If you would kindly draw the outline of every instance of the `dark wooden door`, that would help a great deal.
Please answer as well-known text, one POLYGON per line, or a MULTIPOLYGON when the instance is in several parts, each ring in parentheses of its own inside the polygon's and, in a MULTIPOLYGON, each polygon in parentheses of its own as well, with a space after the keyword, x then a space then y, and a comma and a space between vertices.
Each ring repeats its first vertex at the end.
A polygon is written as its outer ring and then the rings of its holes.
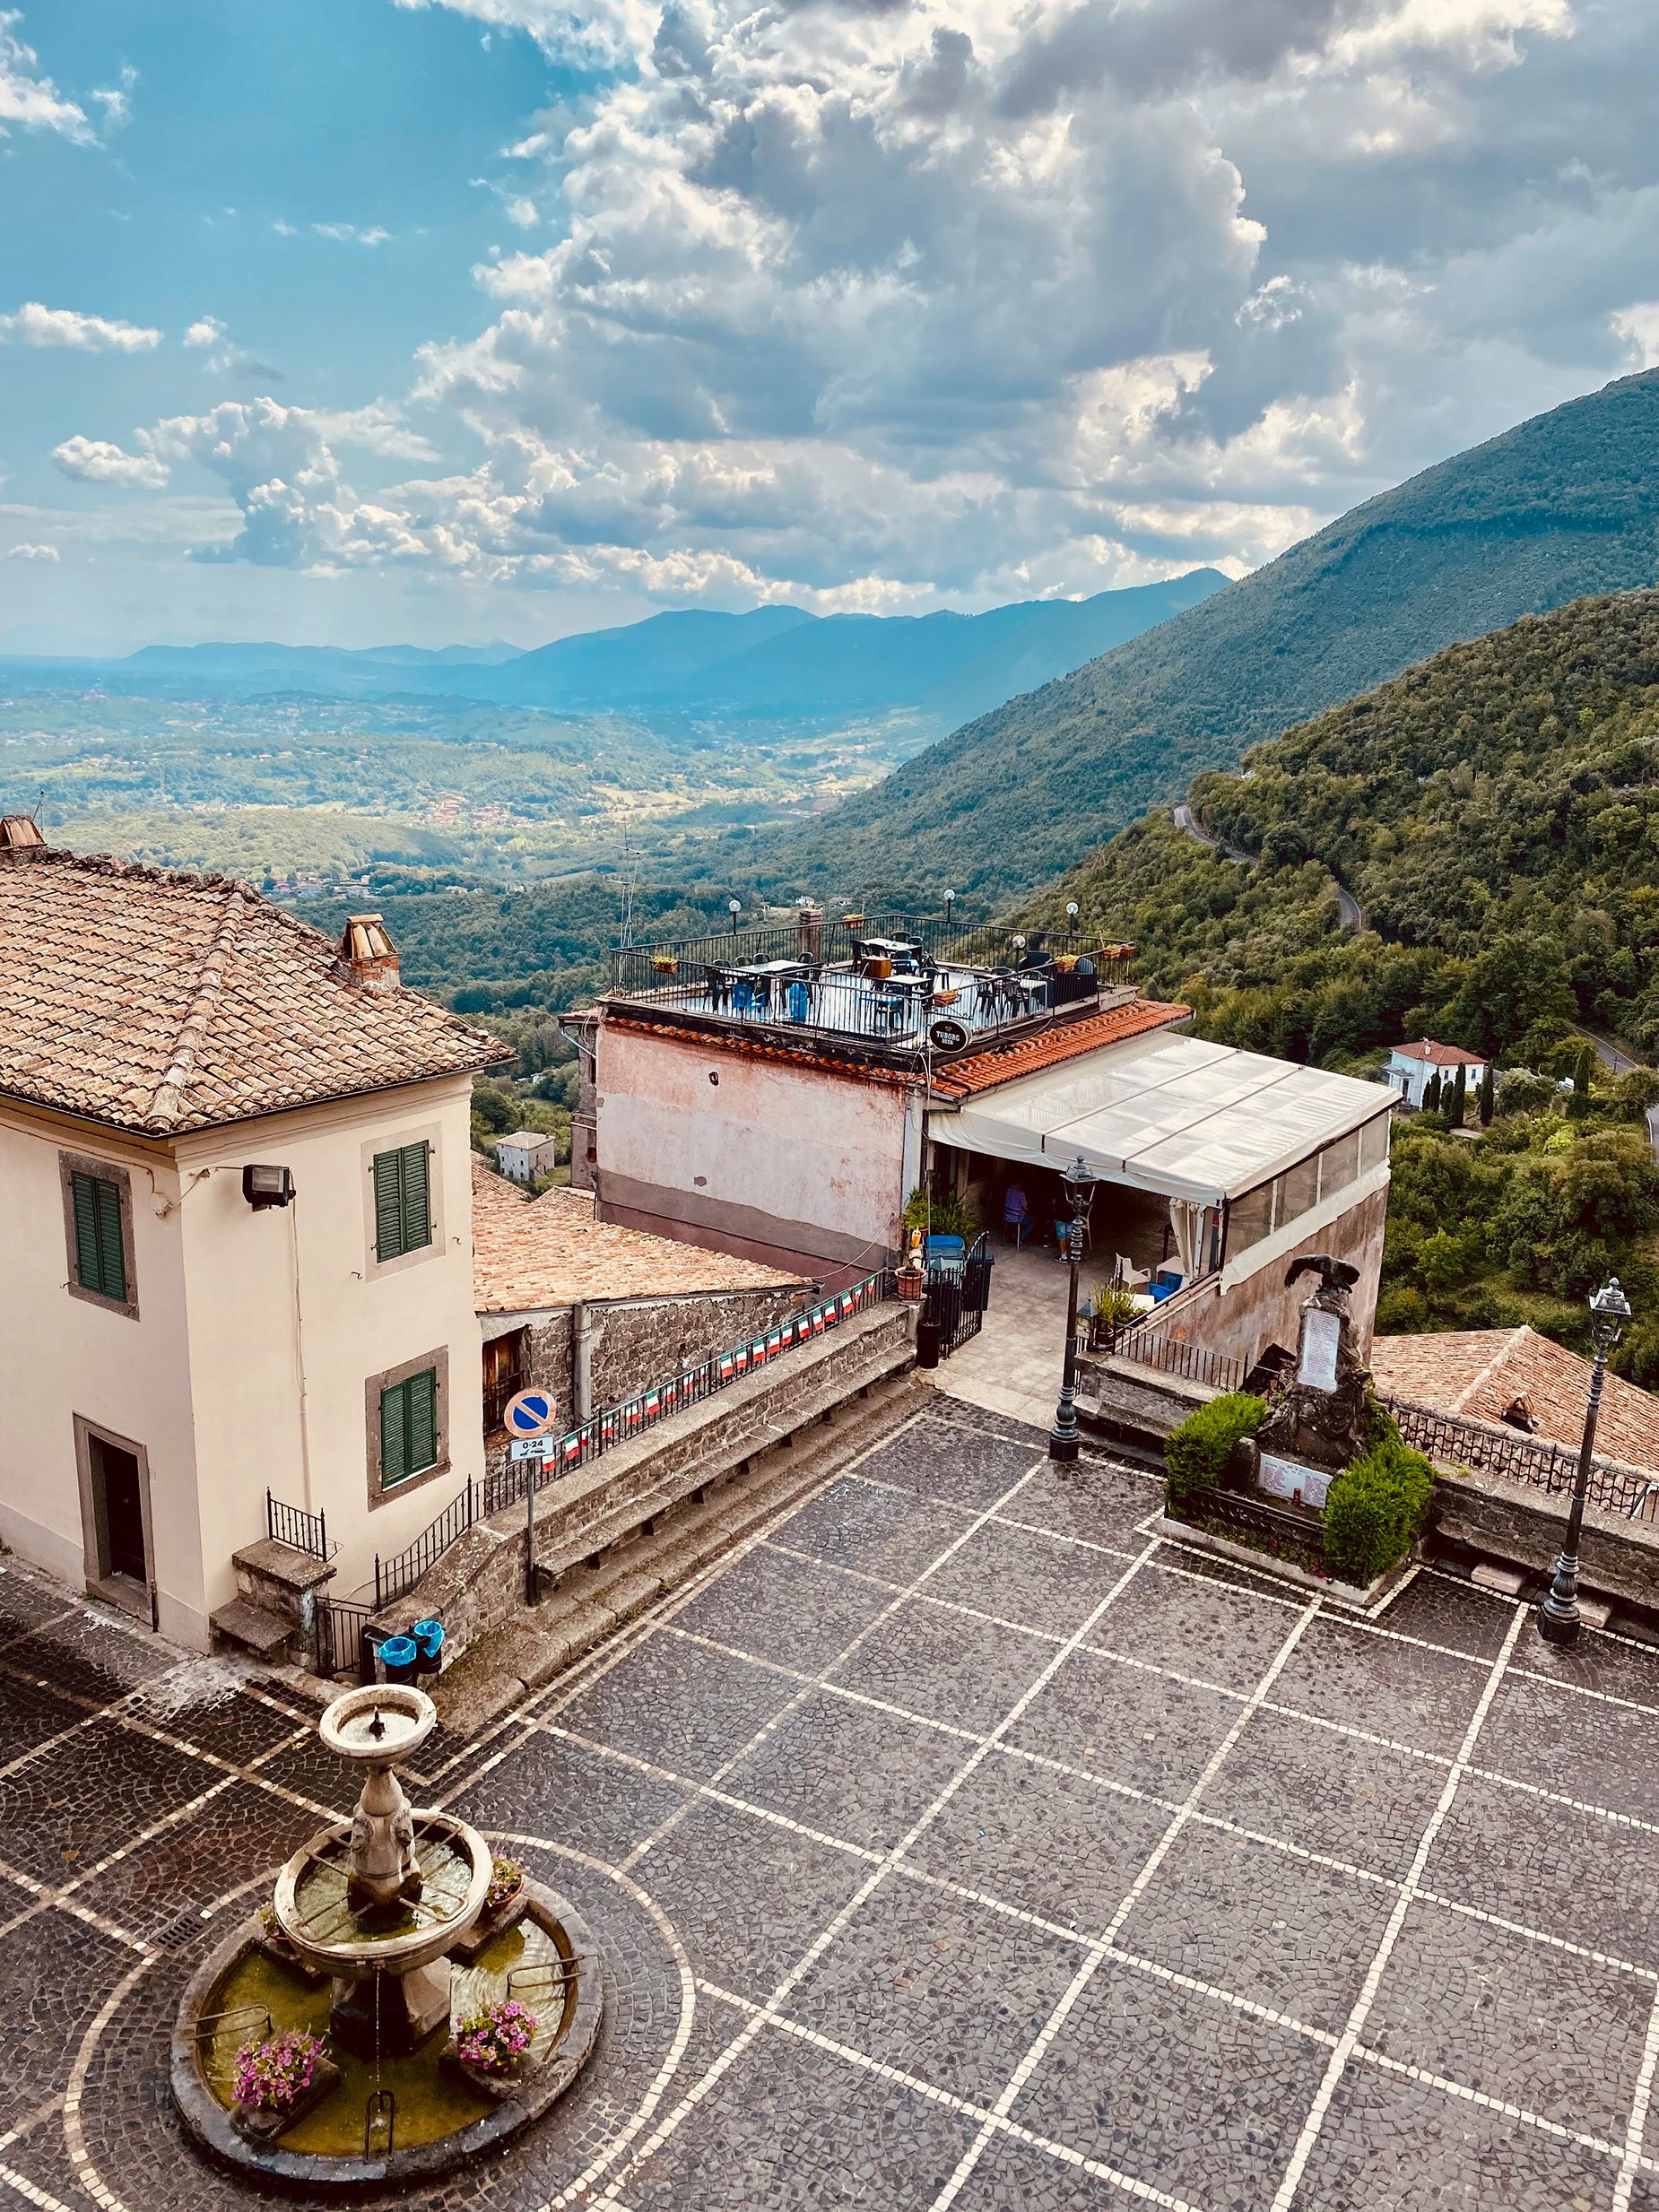
POLYGON ((148 1585, 149 1574, 144 1535, 139 1466, 135 1455, 99 1438, 92 1439, 94 1477, 101 1492, 107 1573, 124 1576, 142 1585, 148 1585))

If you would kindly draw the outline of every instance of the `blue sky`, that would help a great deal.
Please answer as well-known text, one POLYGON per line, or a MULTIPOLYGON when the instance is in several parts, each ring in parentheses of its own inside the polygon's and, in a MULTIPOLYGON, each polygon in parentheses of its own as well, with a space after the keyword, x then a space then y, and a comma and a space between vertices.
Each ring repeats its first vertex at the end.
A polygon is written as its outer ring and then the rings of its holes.
POLYGON ((1240 574, 1370 492, 1548 405, 1659 360, 1659 161, 1645 104, 1650 11, 1636 0, 591 0, 578 15, 540 0, 287 0, 276 10, 232 0, 35 0, 0 22, 0 650, 122 649, 154 638, 257 637, 344 643, 542 638, 686 603, 909 611, 1101 589, 1212 562, 1240 574))

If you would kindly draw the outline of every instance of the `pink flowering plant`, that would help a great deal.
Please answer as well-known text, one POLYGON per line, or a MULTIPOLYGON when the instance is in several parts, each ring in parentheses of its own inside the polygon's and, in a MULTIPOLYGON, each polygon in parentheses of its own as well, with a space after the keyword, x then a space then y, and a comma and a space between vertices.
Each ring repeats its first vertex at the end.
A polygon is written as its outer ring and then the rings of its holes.
POLYGON ((476 2014, 456 2023, 456 2052, 465 2065, 489 2075, 510 2074, 532 2045, 539 2017, 518 1999, 509 1998, 486 2004, 476 2014))
POLYGON ((485 1895, 483 1909, 487 1915, 499 1912, 517 1895, 525 1878, 524 1867, 512 1859, 499 1854, 492 1857, 491 1879, 485 1895))
POLYGON ((236 2104, 257 2111, 286 2111, 293 2109, 310 2088, 318 2065, 326 2055, 321 2040, 308 2030, 291 2028, 269 2040, 250 2042, 239 2052, 234 2063, 233 2092, 236 2104))

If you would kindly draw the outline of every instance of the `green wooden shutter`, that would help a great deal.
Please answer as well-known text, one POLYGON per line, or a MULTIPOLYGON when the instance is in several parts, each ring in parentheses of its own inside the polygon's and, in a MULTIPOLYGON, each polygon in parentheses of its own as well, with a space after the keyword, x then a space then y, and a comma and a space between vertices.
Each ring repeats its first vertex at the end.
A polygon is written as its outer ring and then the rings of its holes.
POLYGON ((382 1391, 380 1409, 381 1432, 381 1487, 389 1488, 410 1473, 407 1429, 407 1385, 400 1384, 382 1391))
POLYGON ((119 1186, 112 1182, 98 1179, 94 1184, 97 1203, 100 1284, 105 1296, 125 1301, 127 1292, 123 1244, 119 1186))
POLYGON ((407 1405, 408 1466, 413 1473, 433 1466, 438 1460, 436 1370, 426 1370, 410 1378, 404 1385, 407 1405))
POLYGON ((376 1155, 373 1163, 377 1259, 384 1261, 398 1256, 402 1251, 401 1153, 395 1151, 376 1155))
POLYGON ((403 1250, 413 1251, 428 1245, 431 1240, 428 1145, 422 1142, 402 1149, 403 1224, 403 1250))
POLYGON ((76 1248, 76 1279, 81 1288, 123 1302, 128 1297, 122 1234, 120 1193, 118 1184, 81 1171, 71 1171, 71 1191, 76 1248))
POLYGON ((373 1163, 377 1259, 385 1262, 431 1244, 429 1148, 423 1141, 375 1156, 373 1163))

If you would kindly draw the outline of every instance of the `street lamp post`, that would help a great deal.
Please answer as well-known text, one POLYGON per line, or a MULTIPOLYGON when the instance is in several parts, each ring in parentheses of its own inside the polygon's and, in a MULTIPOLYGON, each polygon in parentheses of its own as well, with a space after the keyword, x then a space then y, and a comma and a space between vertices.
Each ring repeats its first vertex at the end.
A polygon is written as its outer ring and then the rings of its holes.
POLYGON ((1048 1455, 1055 1462, 1072 1463, 1078 1460, 1081 1438, 1075 1414, 1076 1344, 1078 1308, 1078 1279, 1085 1213, 1097 1180, 1081 1155, 1063 1174, 1062 1181, 1072 1205, 1072 1219, 1067 1234, 1069 1271, 1066 1331, 1063 1379, 1054 1427, 1049 1436, 1048 1455))
POLYGON ((734 937, 738 933, 739 921, 742 909, 740 901, 736 897, 728 898, 727 906, 731 922, 731 931, 734 937))
POLYGON ((1631 1308, 1615 1276, 1589 1301, 1594 1360, 1564 1542, 1550 1589, 1538 1609, 1537 1627, 1543 1639, 1566 1646, 1577 1641, 1582 1623, 1576 1595, 1579 1544, 1599 1410, 1608 1356, 1631 1316, 1631 1308))

